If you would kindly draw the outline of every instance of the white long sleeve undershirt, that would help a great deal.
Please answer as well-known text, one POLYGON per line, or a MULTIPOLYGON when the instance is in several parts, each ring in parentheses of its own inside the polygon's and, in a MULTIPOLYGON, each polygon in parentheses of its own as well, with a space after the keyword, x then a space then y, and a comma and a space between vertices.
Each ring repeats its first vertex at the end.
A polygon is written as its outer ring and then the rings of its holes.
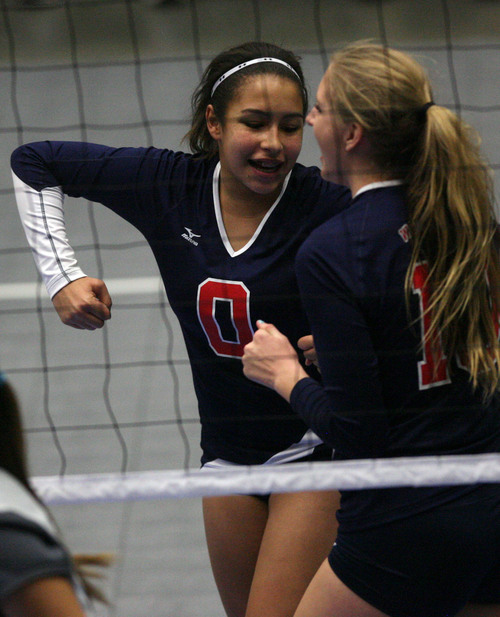
POLYGON ((64 195, 60 186, 48 187, 40 191, 33 189, 12 172, 16 200, 22 224, 37 267, 51 299, 59 291, 69 283, 87 275, 79 267, 73 250, 68 241, 64 217, 64 195))

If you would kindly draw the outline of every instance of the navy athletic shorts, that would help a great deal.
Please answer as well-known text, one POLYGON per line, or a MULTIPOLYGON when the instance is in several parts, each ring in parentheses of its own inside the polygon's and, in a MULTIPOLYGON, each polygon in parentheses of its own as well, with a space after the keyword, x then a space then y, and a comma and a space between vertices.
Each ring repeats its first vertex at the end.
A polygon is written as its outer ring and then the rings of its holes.
MULTIPOLYGON (((295 462, 300 463, 306 462, 323 461, 327 461, 332 460, 333 455, 333 451, 331 447, 326 444, 322 443, 314 448, 313 452, 306 456, 291 462, 291 463, 295 462)), ((251 496, 268 503, 271 494, 251 494, 251 496)))
POLYGON ((407 518, 361 531, 343 532, 341 523, 336 542, 329 556, 329 563, 338 578, 357 595, 373 606, 393 617, 451 617, 469 602, 484 604, 500 604, 500 485, 488 485, 453 502, 407 518))

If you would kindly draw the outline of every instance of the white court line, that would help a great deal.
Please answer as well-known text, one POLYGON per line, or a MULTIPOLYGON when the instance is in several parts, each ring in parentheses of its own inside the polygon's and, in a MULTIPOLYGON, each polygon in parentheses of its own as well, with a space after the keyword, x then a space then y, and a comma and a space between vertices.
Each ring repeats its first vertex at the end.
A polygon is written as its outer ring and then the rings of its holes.
MULTIPOLYGON (((158 277, 137 277, 133 278, 118 278, 104 279, 111 296, 131 295, 158 294, 159 290, 163 289, 162 280, 158 277)), ((0 284, 0 301, 5 301, 28 300, 36 298, 39 285, 35 282, 28 282, 26 283, 8 283, 0 284)), ((42 285, 42 297, 48 298, 47 293, 42 285)))

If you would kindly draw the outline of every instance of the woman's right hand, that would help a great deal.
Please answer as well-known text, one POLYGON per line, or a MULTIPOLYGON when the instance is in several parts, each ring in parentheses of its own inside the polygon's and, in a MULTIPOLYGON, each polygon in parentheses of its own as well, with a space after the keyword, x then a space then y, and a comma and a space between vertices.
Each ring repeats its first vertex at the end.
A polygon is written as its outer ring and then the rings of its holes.
POLYGON ((102 280, 88 277, 84 277, 71 282, 59 291, 52 299, 53 304, 62 322, 67 325, 78 329, 95 330, 103 327, 105 321, 111 318, 111 311, 112 301, 106 286, 102 280))
POLYGON ((245 346, 242 360, 244 373, 247 378, 273 389, 289 402, 292 389, 299 380, 308 377, 298 360, 297 354, 289 341, 274 325, 258 321, 257 324, 258 328, 254 335, 253 340, 245 346))

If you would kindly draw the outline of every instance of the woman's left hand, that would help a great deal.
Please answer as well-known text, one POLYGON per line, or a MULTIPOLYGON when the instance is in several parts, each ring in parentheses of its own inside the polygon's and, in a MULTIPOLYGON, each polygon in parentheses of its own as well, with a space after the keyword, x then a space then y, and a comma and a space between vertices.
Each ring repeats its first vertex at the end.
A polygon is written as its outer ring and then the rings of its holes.
POLYGON ((243 372, 249 379, 273 389, 289 402, 291 392, 296 383, 301 379, 308 376, 300 364, 295 350, 288 339, 273 325, 258 320, 257 325, 258 329, 255 333, 252 341, 245 346, 243 358, 243 372))
POLYGON ((300 338, 297 343, 298 347, 302 350, 305 360, 306 367, 307 366, 315 365, 319 372, 319 365, 312 335, 307 335, 300 338))

